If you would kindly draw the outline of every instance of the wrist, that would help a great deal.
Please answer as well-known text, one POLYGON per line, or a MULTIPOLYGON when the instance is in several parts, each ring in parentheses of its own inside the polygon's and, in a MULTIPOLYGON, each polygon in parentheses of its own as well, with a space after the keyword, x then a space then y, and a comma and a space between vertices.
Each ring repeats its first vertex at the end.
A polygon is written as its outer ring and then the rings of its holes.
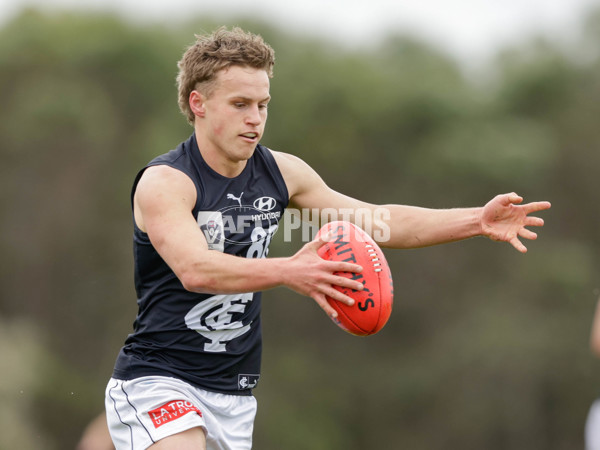
POLYGON ((291 257, 278 257, 276 258, 266 258, 264 262, 268 261, 267 266, 265 269, 269 284, 273 287, 283 286, 287 286, 289 283, 290 263, 291 257))
POLYGON ((474 236, 486 236, 487 234, 484 225, 484 207, 477 207, 473 208, 474 222, 474 236))

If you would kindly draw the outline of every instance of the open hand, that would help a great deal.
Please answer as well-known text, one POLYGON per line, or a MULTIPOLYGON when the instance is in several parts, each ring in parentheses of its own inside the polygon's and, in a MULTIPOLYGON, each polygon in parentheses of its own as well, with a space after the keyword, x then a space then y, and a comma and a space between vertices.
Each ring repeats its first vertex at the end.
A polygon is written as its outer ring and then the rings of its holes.
POLYGON ((546 201, 534 202, 522 205, 523 198, 515 193, 507 193, 509 194, 498 195, 486 204, 482 210, 481 221, 482 235, 486 236, 495 241, 502 241, 510 243, 514 248, 523 253, 528 250, 519 239, 520 238, 535 240, 538 234, 524 227, 531 226, 543 226, 544 222, 542 218, 529 216, 531 213, 548 209, 552 206, 546 201))

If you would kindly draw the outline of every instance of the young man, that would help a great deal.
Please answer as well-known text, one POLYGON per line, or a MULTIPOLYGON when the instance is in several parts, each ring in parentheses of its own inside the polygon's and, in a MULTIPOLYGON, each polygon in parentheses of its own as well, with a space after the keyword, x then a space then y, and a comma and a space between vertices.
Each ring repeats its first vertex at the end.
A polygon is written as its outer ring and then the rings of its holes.
POLYGON ((111 434, 117 449, 250 449, 256 404, 252 391, 259 379, 261 346, 260 315, 260 291, 277 286, 285 286, 316 301, 333 318, 336 314, 326 301, 326 295, 347 304, 354 302, 333 287, 363 288, 358 282, 335 274, 362 270, 355 264, 321 260, 317 253, 322 241, 307 242, 294 256, 266 259, 269 242, 286 207, 357 212, 345 217, 355 221, 360 210, 362 225, 380 238, 380 245, 393 248, 413 248, 445 243, 480 235, 511 243, 519 252, 527 251, 518 238, 534 239, 538 236, 525 226, 542 226, 543 221, 528 214, 551 207, 547 201, 520 205, 522 198, 513 193, 497 196, 482 208, 437 210, 397 205, 371 205, 331 190, 311 167, 295 156, 270 150, 259 144, 266 122, 274 52, 261 38, 238 29, 220 29, 208 36, 200 36, 179 61, 179 105, 195 129, 191 137, 172 151, 153 160, 137 176, 132 193, 134 222, 135 281, 140 312, 120 354, 106 392, 106 407, 111 434), (382 208, 387 214, 375 216, 382 208))

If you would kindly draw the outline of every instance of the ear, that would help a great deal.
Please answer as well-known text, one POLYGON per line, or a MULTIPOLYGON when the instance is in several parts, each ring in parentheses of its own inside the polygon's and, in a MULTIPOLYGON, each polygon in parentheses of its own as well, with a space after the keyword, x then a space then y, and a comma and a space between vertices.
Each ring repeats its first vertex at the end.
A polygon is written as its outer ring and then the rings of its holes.
POLYGON ((205 98, 201 93, 196 90, 192 90, 189 96, 189 105, 191 110, 196 116, 201 117, 205 117, 205 104, 204 106, 205 98))

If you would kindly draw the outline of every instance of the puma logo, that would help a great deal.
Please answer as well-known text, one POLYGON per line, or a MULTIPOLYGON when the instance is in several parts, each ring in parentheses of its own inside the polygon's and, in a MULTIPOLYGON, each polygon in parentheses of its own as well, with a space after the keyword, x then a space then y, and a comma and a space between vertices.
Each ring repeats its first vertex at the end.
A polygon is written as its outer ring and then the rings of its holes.
POLYGON ((230 193, 227 194, 227 199, 234 200, 238 202, 240 207, 242 207, 241 199, 243 195, 243 191, 238 198, 234 195, 230 193))

